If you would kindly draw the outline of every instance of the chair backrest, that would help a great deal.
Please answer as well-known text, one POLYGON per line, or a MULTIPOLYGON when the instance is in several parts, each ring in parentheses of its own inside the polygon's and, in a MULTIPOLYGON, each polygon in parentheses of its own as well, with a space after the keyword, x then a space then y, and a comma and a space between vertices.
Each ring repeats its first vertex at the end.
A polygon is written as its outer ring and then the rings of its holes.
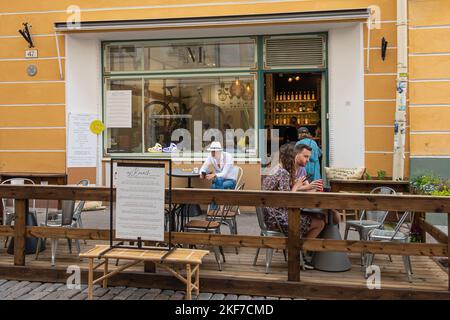
POLYGON ((243 170, 242 167, 236 166, 235 166, 238 171, 236 181, 236 190, 237 188, 240 184, 242 179, 243 174, 243 170))
POLYGON ((91 182, 87 179, 84 179, 80 180, 77 184, 77 185, 82 186, 88 186, 90 183, 91 182))
POLYGON ((267 226, 264 219, 264 210, 266 210, 262 207, 256 207, 256 213, 258 221, 261 231, 263 231, 263 232, 268 230, 267 226))
MULTIPOLYGON (((364 220, 364 219, 369 220, 376 221, 380 223, 384 223, 384 221, 388 215, 389 211, 371 210, 364 210, 363 215, 362 213, 361 219, 364 220)), ((395 190, 389 187, 381 186, 382 187, 377 187, 372 190, 371 190, 370 194, 383 194, 387 195, 392 194, 396 194, 395 190)))
MULTIPOLYGON (((83 208, 84 208, 85 200, 82 200, 78 202, 76 208, 74 209, 74 213, 72 219, 74 221, 76 221, 80 219, 83 208)), ((90 182, 88 179, 81 179, 77 184, 77 186, 89 186, 90 182)))
POLYGON ((73 216, 74 218, 75 208, 75 201, 73 200, 62 200, 62 211, 61 225, 65 226, 70 225, 72 224, 73 216))
MULTIPOLYGON (((10 179, 3 180, 0 184, 23 185, 28 184, 35 184, 34 181, 28 178, 8 178, 10 179)), ((6 209, 8 199, 4 198, 2 198, 2 200, 3 208, 6 209)), ((35 200, 33 199, 29 199, 32 200, 30 204, 29 202, 30 208, 31 209, 35 209, 35 200)), ((12 200, 13 208, 15 205, 14 199, 13 198, 12 200)))
POLYGON ((391 238, 391 240, 393 240, 399 231, 409 236, 410 234, 414 218, 414 213, 412 212, 407 211, 405 212, 404 212, 394 228, 394 233, 391 238))

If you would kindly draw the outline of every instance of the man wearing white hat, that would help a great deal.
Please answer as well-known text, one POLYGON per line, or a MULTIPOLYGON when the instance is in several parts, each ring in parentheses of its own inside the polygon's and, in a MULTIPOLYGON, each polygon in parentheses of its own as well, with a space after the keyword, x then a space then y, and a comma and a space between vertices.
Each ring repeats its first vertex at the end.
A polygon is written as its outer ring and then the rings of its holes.
POLYGON ((205 161, 200 169, 200 178, 205 179, 212 181, 212 189, 234 189, 236 185, 237 176, 238 172, 237 168, 233 164, 233 158, 231 154, 227 152, 223 151, 223 149, 220 142, 214 140, 206 150, 211 152, 207 159, 205 161), (209 169, 210 165, 214 167, 214 173, 209 173, 209 169))

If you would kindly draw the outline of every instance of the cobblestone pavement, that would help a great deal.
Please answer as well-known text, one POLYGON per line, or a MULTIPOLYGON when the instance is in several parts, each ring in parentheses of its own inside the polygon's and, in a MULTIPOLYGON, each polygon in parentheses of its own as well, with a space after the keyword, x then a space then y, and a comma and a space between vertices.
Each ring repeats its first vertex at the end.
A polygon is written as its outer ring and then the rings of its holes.
MULTIPOLYGON (((87 299, 87 286, 82 284, 81 289, 68 289, 66 285, 62 283, 47 283, 23 281, 11 281, 0 279, 0 300, 83 300, 87 299)), ((120 286, 103 289, 98 285, 94 285, 93 300, 184 300, 185 292, 181 291, 154 289, 148 289, 120 286)), ((296 299, 273 297, 226 294, 202 292, 197 296, 193 294, 192 300, 298 300, 296 299)))

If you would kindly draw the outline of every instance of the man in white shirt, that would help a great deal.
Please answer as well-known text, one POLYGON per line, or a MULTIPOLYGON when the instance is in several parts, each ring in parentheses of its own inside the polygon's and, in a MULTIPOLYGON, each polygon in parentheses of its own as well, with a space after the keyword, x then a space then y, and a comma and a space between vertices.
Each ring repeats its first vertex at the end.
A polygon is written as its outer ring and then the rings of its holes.
POLYGON ((208 148, 207 151, 210 151, 211 153, 205 161, 200 169, 200 178, 212 181, 212 189, 233 189, 236 187, 236 183, 238 172, 237 168, 233 164, 233 158, 231 154, 224 151, 220 143, 221 142, 213 141, 208 148), (209 173, 209 169, 210 165, 214 167, 214 173, 209 173))

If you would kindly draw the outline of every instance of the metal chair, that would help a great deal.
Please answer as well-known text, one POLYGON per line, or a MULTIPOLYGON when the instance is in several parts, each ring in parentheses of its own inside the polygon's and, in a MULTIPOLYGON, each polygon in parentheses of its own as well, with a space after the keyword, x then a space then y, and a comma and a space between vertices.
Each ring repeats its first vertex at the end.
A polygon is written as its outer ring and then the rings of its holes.
MULTIPOLYGON (((368 240, 367 236, 370 231, 374 229, 383 229, 384 223, 389 211, 384 211, 362 210, 361 216, 359 220, 347 220, 346 223, 344 239, 347 240, 348 236, 348 232, 351 230, 357 231, 361 240, 368 240)), ((389 187, 377 187, 372 190, 369 194, 396 194, 395 190, 389 187)), ((363 254, 361 254, 361 265, 363 265, 363 258, 364 260, 363 254)))
MULTIPOLYGON (((222 223, 228 225, 228 226, 230 230, 230 234, 234 234, 236 235, 238 234, 237 227, 237 223, 236 216, 240 214, 240 207, 238 206, 230 206, 230 210, 227 210, 227 214, 222 217, 219 217, 222 219, 222 223)), ((215 221, 217 218, 217 214, 216 216, 214 211, 208 211, 206 216, 206 220, 210 220, 215 221)), ((235 190, 243 190, 245 185, 245 182, 241 185, 237 186, 235 190)), ((237 254, 238 252, 238 248, 236 247, 235 249, 237 254)))
MULTIPOLYGON (((78 228, 82 227, 81 216, 82 210, 84 206, 85 201, 83 200, 78 202, 77 206, 75 207, 75 200, 62 200, 62 210, 55 212, 49 213, 47 207, 45 222, 40 224, 42 226, 51 227, 55 227, 78 228)), ((58 238, 51 238, 51 252, 52 256, 51 261, 52 266, 56 265, 55 264, 55 259, 58 242, 58 238)), ((39 237, 36 252, 36 260, 38 259, 41 246, 42 238, 39 237)), ((77 185, 85 186, 89 186, 89 180, 84 179, 79 181, 77 185)), ((79 239, 75 239, 76 246, 79 254, 81 251, 79 239)), ((69 238, 67 238, 69 248, 69 252, 72 253, 72 240, 69 238)))
MULTIPOLYGON (((77 207, 75 210, 74 216, 73 219, 74 220, 77 227, 79 228, 83 228, 82 215, 82 213, 85 202, 84 200, 78 202, 77 207)), ((77 186, 89 186, 90 182, 88 179, 81 179, 77 184, 77 186)), ((86 240, 84 240, 84 244, 87 244, 86 240)))
MULTIPOLYGON (((393 230, 389 230, 375 229, 371 230, 368 234, 368 240, 371 241, 397 242, 404 243, 408 243, 410 239, 410 235, 412 224, 414 220, 414 214, 410 212, 404 212, 393 230), (409 218, 409 221, 406 220, 409 218)), ((410 256, 403 256, 403 260, 405 268, 409 282, 411 282, 412 268, 410 256)), ((366 260, 366 267, 372 265, 374 258, 374 254, 368 253, 366 260)))
MULTIPOLYGON (((4 215, 3 220, 5 225, 11 225, 15 218, 15 212, 14 214, 15 206, 15 201, 16 200, 12 199, 12 210, 7 209, 8 199, 2 197, 2 203, 4 210, 4 215)), ((33 180, 26 178, 11 178, 3 181, 0 184, 22 185, 29 184, 35 184, 33 180)), ((35 204, 35 200, 33 198, 29 209, 35 217, 37 219, 35 204)), ((9 237, 6 236, 4 246, 6 248, 8 243, 9 237)))
MULTIPOLYGON (((216 234, 220 234, 220 227, 223 221, 224 217, 228 215, 228 211, 230 210, 230 206, 218 206, 213 212, 213 218, 210 220, 197 220, 195 219, 191 220, 185 224, 184 229, 187 232, 203 232, 216 234), (214 221, 220 214, 220 221, 214 221)), ((213 246, 213 249, 218 266, 220 271, 222 271, 222 266, 221 255, 224 263, 226 262, 225 257, 222 246, 213 246)))
MULTIPOLYGON (((281 231, 276 231, 268 229, 264 219, 264 212, 268 209, 260 207, 256 207, 256 213, 259 225, 261 230, 260 235, 263 236, 273 236, 286 237, 285 233, 281 231)), ((270 271, 270 267, 273 255, 273 249, 267 247, 266 252, 266 269, 265 273, 268 274, 270 271)), ((303 270, 305 270, 303 253, 300 251, 300 263, 303 270)), ((255 256, 253 265, 256 266, 260 250, 260 248, 257 248, 256 256, 255 256)), ((287 261, 286 252, 287 251, 283 250, 285 261, 287 261)))

